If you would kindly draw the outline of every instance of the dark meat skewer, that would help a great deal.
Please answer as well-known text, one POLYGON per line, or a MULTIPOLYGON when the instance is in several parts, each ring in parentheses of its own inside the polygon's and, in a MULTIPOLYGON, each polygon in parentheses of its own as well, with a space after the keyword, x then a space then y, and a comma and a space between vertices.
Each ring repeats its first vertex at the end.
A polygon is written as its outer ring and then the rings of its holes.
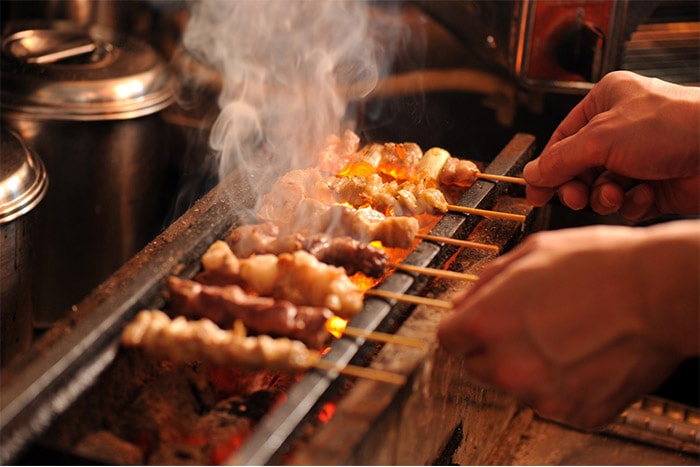
POLYGON ((235 229, 227 236, 226 241, 236 256, 240 258, 246 258, 256 254, 275 254, 288 253, 300 250, 305 250, 324 263, 345 268, 348 276, 360 272, 370 277, 381 277, 385 272, 389 257, 383 249, 347 236, 339 237, 334 237, 321 233, 309 235, 296 234, 280 235, 279 229, 275 224, 269 223, 242 225, 235 229))
POLYGON ((334 316, 330 309, 322 307, 297 306, 286 300, 278 300, 268 297, 260 297, 247 294, 242 288, 235 285, 216 286, 203 284, 173 276, 169 278, 167 284, 170 294, 170 304, 173 311, 190 318, 208 318, 225 328, 231 327, 235 320, 241 320, 246 327, 255 332, 269 334, 275 336, 284 336, 301 341, 314 348, 319 348, 326 342, 330 335, 325 326, 326 321, 334 316))

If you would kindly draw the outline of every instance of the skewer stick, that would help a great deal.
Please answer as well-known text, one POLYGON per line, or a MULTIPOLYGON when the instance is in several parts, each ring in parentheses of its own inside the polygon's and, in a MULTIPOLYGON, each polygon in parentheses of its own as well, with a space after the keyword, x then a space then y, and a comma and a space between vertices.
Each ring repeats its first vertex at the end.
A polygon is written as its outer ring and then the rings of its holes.
POLYGON ((347 326, 348 322, 342 318, 335 316, 328 319, 325 324, 326 329, 335 337, 341 337, 344 335, 351 337, 361 337, 370 340, 388 343, 393 343, 410 346, 418 348, 424 348, 426 344, 422 341, 414 338, 374 331, 360 329, 347 326))
POLYGON ((515 221, 520 222, 524 222, 526 218, 525 215, 480 209, 448 204, 447 206, 448 210, 478 215, 488 218, 496 218, 515 221))
POLYGON ((372 368, 356 366, 352 365, 340 366, 334 363, 323 360, 319 360, 312 364, 312 366, 319 369, 329 371, 336 371, 339 373, 392 384, 399 386, 404 385, 406 381, 406 376, 372 368))
POLYGON ((365 295, 397 300, 420 305, 423 305, 446 309, 451 309, 452 305, 450 302, 431 298, 397 293, 376 289, 370 289, 365 291, 365 295))
POLYGON ((459 246, 466 247, 470 247, 488 250, 498 253, 500 252, 500 247, 496 245, 487 244, 465 240, 458 239, 447 237, 437 236, 425 234, 416 234, 415 238, 434 241, 459 246))
POLYGON ((495 181, 500 181, 519 184, 522 185, 526 185, 524 178, 520 177, 516 177, 501 175, 491 174, 479 172, 476 177, 478 178, 495 181))
POLYGON ((390 264, 390 267, 409 272, 417 272, 415 273, 430 275, 443 278, 456 279, 470 281, 476 281, 480 278, 474 274, 462 273, 454 271, 432 268, 421 267, 412 265, 402 264, 390 264))

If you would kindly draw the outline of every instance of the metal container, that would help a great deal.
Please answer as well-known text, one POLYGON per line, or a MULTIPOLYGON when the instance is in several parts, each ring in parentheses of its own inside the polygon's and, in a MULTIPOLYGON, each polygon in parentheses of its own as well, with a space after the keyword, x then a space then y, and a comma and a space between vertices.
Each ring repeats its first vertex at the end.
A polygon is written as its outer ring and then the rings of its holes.
POLYGON ((0 252, 0 361, 2 366, 18 353, 28 348, 32 342, 33 326, 33 316, 31 295, 33 274, 31 265, 35 231, 33 223, 36 205, 42 200, 47 190, 48 179, 44 165, 35 153, 27 147, 17 134, 4 128, 1 132, 0 153, 0 252))
POLYGON ((138 251, 164 227, 177 192, 177 142, 159 112, 173 103, 172 81, 164 60, 147 43, 97 28, 83 29, 71 23, 54 22, 13 31, 3 38, 1 107, 3 124, 12 127, 42 158, 52 182, 45 199, 37 213, 37 254, 41 260, 36 267, 35 324, 44 329, 68 314, 72 306, 138 251))

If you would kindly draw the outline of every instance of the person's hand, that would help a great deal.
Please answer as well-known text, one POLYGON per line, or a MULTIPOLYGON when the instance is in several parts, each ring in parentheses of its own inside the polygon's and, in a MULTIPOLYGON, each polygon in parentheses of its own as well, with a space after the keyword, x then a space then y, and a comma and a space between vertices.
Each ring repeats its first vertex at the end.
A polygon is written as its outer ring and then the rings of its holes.
POLYGON ((575 210, 583 209, 588 203, 593 210, 602 215, 618 212, 626 219, 634 222, 652 218, 662 214, 697 214, 700 210, 700 88, 681 86, 623 71, 615 71, 604 76, 560 124, 539 157, 526 165, 523 175, 527 183, 526 191, 528 200, 536 206, 544 205, 556 192, 564 204, 575 210))
POLYGON ((594 428, 609 421, 634 400, 662 383, 682 360, 699 353, 700 221, 676 221, 663 225, 648 227, 598 226, 537 233, 529 237, 514 250, 491 263, 474 286, 454 300, 454 313, 443 320, 438 329, 439 342, 447 352, 462 357, 465 370, 477 380, 509 392, 529 405, 542 416, 581 428, 594 428))

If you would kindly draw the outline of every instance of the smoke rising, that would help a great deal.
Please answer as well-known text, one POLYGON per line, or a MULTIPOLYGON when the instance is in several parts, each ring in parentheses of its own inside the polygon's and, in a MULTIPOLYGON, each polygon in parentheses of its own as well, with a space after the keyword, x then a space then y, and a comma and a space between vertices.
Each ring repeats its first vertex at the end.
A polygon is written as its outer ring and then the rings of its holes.
POLYGON ((316 153, 330 134, 339 134, 352 120, 348 114, 348 101, 367 95, 374 87, 378 78, 379 68, 375 58, 375 48, 368 30, 368 4, 363 1, 317 0, 200 0, 192 4, 191 16, 182 42, 189 52, 222 73, 223 87, 218 103, 221 111, 212 129, 210 144, 221 156, 221 173, 225 174, 234 168, 245 170, 255 177, 275 178, 288 170, 312 165, 316 153))

